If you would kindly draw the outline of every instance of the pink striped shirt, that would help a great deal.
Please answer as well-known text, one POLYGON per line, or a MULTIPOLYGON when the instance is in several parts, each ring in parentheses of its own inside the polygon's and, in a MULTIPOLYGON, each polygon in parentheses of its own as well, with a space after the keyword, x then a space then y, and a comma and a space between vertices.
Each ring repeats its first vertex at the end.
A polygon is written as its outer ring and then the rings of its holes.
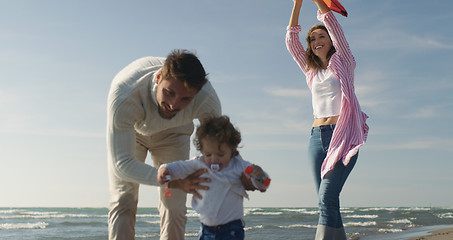
MULTIPOLYGON (((358 101, 354 91, 354 71, 356 63, 352 54, 341 27, 334 15, 332 11, 322 14, 318 11, 318 20, 322 21, 326 27, 331 38, 336 51, 331 57, 327 68, 340 80, 341 90, 342 93, 340 114, 333 133, 328 152, 321 169, 321 177, 324 178, 325 174, 332 170, 337 162, 341 160, 346 167, 350 160, 358 151, 360 146, 364 144, 366 140, 369 128, 366 123, 367 115, 362 112, 358 101)), ((318 70, 316 69, 307 68, 306 53, 299 39, 300 25, 287 29, 286 40, 287 47, 294 59, 306 76, 308 86, 311 91, 313 78, 318 70)))

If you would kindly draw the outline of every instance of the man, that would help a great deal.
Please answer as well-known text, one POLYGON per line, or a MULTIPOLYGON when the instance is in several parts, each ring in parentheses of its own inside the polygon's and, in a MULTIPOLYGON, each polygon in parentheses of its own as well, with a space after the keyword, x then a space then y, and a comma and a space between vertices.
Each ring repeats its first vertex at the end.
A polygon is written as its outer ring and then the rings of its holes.
MULTIPOLYGON (((108 220, 110 240, 135 239, 135 226, 139 184, 160 186, 156 179, 157 169, 161 164, 179 160, 188 159, 190 150, 190 137, 193 131, 193 119, 203 120, 213 116, 221 116, 221 106, 218 96, 206 77, 206 73, 201 63, 195 55, 185 50, 174 50, 167 58, 145 57, 134 61, 118 73, 113 80, 108 97, 107 122, 107 148, 110 189, 110 202, 108 220), (155 167, 143 163, 149 151, 155 167)), ((200 197, 196 190, 208 188, 198 184, 210 180, 198 178, 205 170, 200 170, 184 180, 170 182, 169 186, 177 189, 173 189, 171 198, 162 198, 164 190, 160 188, 160 200, 158 208, 161 219, 161 239, 179 240, 184 238, 186 220, 186 191, 200 197)))

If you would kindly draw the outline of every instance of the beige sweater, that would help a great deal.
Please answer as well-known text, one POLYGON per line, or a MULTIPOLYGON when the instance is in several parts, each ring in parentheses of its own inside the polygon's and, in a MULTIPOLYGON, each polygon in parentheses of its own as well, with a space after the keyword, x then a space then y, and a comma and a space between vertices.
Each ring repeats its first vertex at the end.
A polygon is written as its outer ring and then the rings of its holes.
POLYGON ((164 119, 158 114, 155 93, 156 86, 155 82, 156 74, 162 68, 165 58, 151 57, 144 57, 133 62, 127 66, 117 74, 113 80, 108 96, 107 111, 107 154, 109 167, 109 171, 124 180, 144 184, 155 185, 159 185, 156 178, 157 170, 151 166, 140 162, 135 159, 135 146, 136 142, 135 137, 137 132, 143 135, 150 136, 160 131, 170 128, 186 125, 190 123, 195 119, 203 120, 208 117, 221 115, 221 108, 220 101, 210 82, 206 83, 187 107, 177 113, 177 115, 171 119, 164 119))

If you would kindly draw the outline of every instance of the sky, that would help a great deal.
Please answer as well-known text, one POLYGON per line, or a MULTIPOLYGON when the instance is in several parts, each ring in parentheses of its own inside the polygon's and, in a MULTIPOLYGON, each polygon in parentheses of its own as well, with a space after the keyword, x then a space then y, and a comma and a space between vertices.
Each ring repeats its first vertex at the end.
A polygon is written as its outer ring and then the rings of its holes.
MULTIPOLYGON (((245 203, 246 207, 317 207, 317 196, 307 157, 307 144, 313 119, 310 94, 303 74, 286 49, 284 39, 292 7, 292 0, 246 0, 214 1, 210 0, 172 1, 144 0, 122 1, 0 0, 0 207, 107 207, 109 198, 105 139, 107 95, 112 78, 127 64, 143 56, 166 56, 172 49, 187 49, 196 53, 203 64, 222 102, 223 114, 228 115, 244 136, 240 151, 244 159, 259 165, 273 178, 267 193, 253 192, 245 203)), ((367 142, 360 150, 358 161, 341 194, 341 207, 392 206, 428 206, 453 207, 453 131, 450 125, 453 120, 453 32, 451 28, 453 13, 447 6, 448 0, 414 1, 381 0, 377 1, 341 0, 350 15, 346 18, 337 14, 357 63, 355 74, 356 93, 363 111, 369 115, 368 123, 370 130, 367 142)), ((310 27, 317 23, 315 3, 305 0, 301 12, 302 40, 310 27)), ((156 187, 141 185, 139 207, 157 207, 158 198, 156 187)))

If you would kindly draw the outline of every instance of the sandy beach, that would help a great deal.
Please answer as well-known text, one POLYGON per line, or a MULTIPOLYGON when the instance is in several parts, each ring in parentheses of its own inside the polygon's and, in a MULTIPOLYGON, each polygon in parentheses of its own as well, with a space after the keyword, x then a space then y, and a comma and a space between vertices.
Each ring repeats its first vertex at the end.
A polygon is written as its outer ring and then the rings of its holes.
POLYGON ((445 228, 447 229, 443 229, 434 231, 430 231, 430 235, 423 236, 407 239, 410 240, 453 240, 453 228, 445 228))

